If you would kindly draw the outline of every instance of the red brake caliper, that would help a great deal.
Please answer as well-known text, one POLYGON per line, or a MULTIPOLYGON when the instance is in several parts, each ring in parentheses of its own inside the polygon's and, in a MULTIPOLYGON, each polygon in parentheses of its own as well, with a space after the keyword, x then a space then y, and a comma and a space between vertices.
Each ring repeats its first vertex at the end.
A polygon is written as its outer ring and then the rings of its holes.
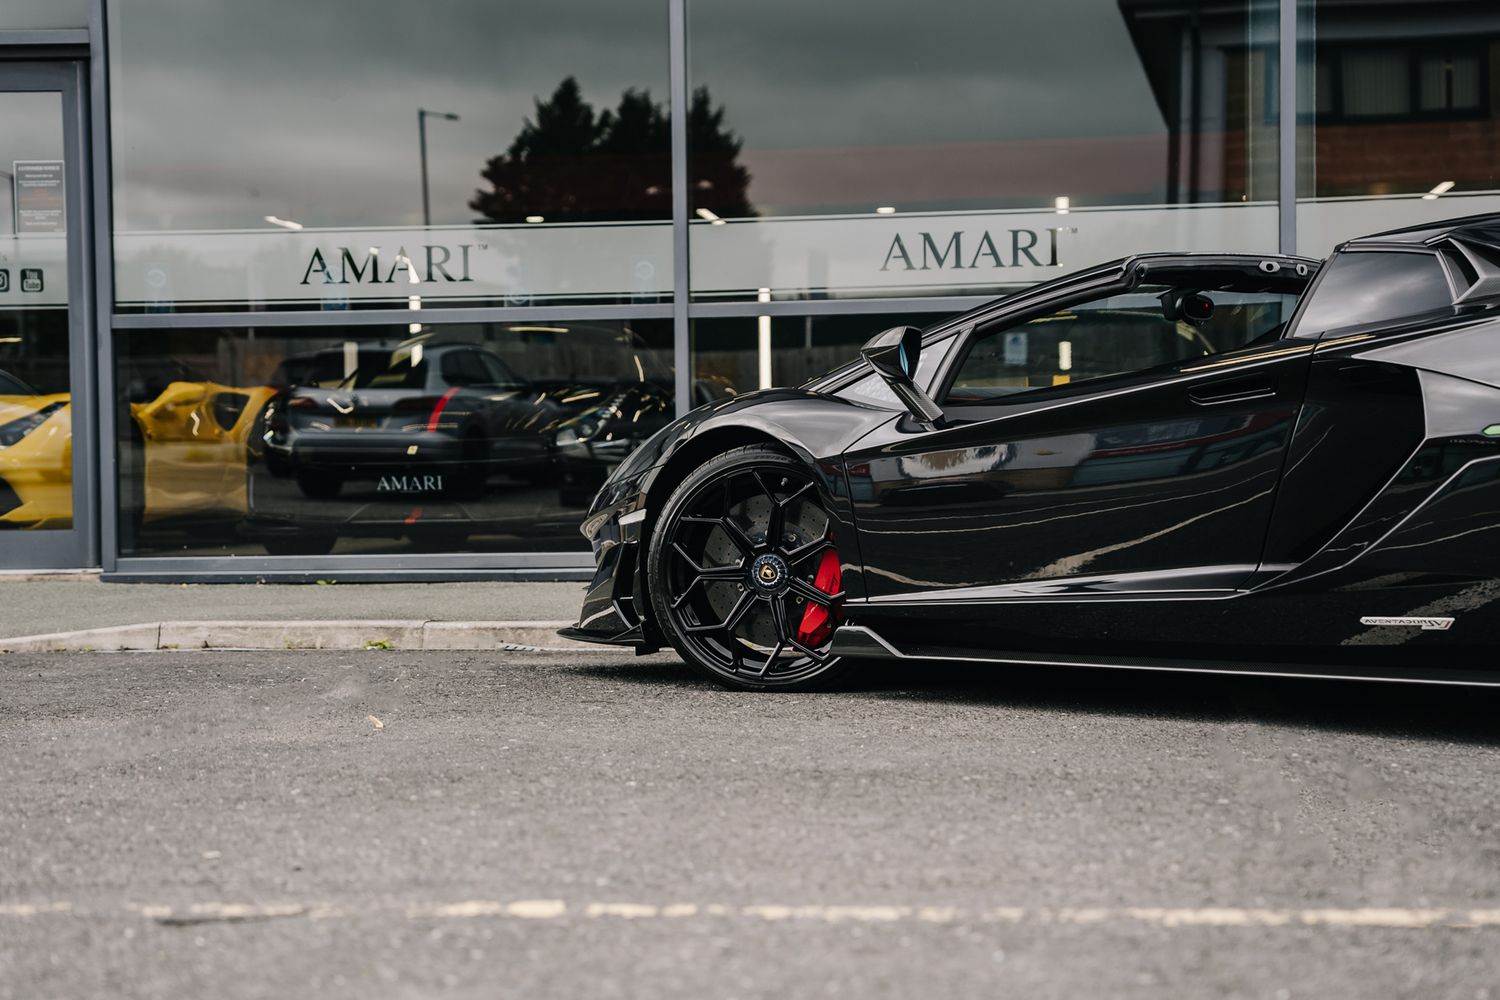
MULTIPOLYGON (((827 641, 831 636, 835 621, 829 609, 810 601, 806 606, 797 633, 797 642, 814 649, 827 641)), ((837 552, 831 548, 824 551, 813 581, 814 587, 826 594, 835 594, 841 591, 841 565, 837 552)))

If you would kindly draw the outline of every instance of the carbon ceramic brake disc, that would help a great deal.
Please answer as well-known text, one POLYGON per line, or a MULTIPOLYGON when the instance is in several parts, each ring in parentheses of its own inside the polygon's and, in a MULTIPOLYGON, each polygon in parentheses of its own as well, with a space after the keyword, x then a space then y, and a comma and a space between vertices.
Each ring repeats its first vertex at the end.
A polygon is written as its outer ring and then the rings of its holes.
MULTIPOLYGON (((829 528, 829 517, 817 504, 798 500, 789 512, 786 521, 786 533, 796 537, 790 544, 799 545, 826 534, 829 528)), ((769 518, 770 500, 764 496, 752 496, 731 508, 730 517, 758 542, 763 536, 769 518)), ((770 614, 763 602, 752 609, 736 632, 756 647, 769 651, 777 642, 770 614)), ((704 555, 705 565, 733 565, 741 560, 742 554, 721 527, 712 528, 706 542, 704 555)), ((712 613, 721 621, 727 616, 741 596, 741 586, 732 582, 715 582, 704 586, 712 613)), ((793 604, 788 607, 794 624, 801 617, 797 605, 793 604)), ((816 566, 816 560, 809 559, 801 569, 808 574, 816 566)))

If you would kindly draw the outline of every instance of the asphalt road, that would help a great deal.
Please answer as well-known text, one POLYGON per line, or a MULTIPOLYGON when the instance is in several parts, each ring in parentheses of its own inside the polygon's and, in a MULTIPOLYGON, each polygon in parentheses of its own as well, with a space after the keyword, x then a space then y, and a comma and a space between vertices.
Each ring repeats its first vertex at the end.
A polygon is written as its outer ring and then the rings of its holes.
POLYGON ((700 684, 669 658, 298 652, 0 656, 0 998, 83 997, 911 997, 1407 997, 1500 1000, 1500 696, 1485 691, 1076 671, 1007 675, 956 668, 868 672, 856 690, 824 695, 740 695, 700 684))

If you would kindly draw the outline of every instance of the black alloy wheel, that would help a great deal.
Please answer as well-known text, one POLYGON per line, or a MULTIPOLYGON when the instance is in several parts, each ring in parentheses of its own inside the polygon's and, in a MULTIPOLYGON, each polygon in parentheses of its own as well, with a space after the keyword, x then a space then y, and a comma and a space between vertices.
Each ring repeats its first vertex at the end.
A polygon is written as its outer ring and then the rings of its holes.
POLYGON ((831 550, 837 560, 830 516, 820 502, 812 473, 802 463, 764 446, 736 448, 698 468, 671 494, 650 543, 648 582, 653 610, 666 636, 688 664, 723 685, 744 690, 801 690, 827 686, 849 666, 831 653, 831 634, 840 617, 843 593, 826 579, 837 575, 820 570, 831 550), (815 584, 821 574, 836 592, 829 593, 815 584), (820 627, 808 631, 809 620, 820 622, 820 627))

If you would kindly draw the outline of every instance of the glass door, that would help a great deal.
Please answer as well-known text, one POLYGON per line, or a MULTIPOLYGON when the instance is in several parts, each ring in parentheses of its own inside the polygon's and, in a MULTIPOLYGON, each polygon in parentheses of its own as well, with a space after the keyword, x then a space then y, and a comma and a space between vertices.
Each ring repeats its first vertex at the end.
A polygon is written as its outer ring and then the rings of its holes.
POLYGON ((7 62, 0 58, 0 570, 96 566, 93 405, 88 362, 88 298, 84 253, 84 134, 79 104, 81 69, 77 63, 7 62))

